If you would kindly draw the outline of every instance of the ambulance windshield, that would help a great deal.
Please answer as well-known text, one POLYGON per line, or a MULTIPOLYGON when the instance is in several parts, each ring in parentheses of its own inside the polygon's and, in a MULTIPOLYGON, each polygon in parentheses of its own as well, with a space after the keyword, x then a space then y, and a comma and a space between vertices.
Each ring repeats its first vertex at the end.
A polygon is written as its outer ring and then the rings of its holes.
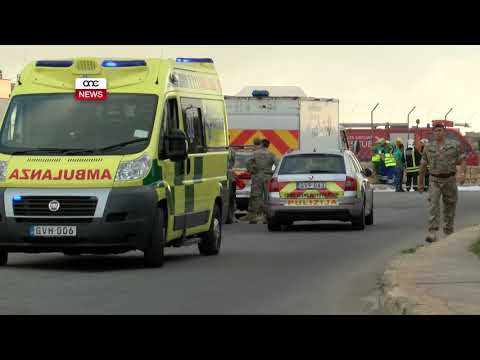
POLYGON ((13 98, 6 115, 0 134, 0 151, 4 153, 22 153, 49 154, 66 151, 106 149, 101 153, 122 154, 128 154, 142 151, 148 145, 152 131, 158 98, 156 95, 134 94, 108 94, 108 99, 104 101, 77 101, 71 93, 63 94, 20 95, 13 98))

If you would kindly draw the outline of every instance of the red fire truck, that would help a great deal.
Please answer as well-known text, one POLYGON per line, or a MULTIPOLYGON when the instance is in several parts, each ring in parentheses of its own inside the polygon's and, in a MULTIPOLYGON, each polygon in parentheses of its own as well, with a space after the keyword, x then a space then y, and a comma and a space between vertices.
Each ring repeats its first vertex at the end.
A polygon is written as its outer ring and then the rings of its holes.
POLYGON ((447 132, 447 137, 457 140, 463 148, 466 154, 467 166, 479 166, 479 154, 475 152, 472 146, 461 133, 459 129, 453 127, 455 122, 444 120, 433 120, 431 125, 424 127, 412 127, 409 129, 406 127, 395 127, 385 126, 385 128, 377 128, 373 129, 367 128, 350 128, 346 126, 347 136, 350 146, 354 140, 358 140, 361 146, 361 149, 357 156, 361 162, 367 162, 371 160, 371 151, 372 137, 374 143, 382 138, 394 142, 398 138, 402 139, 403 144, 406 145, 408 137, 415 141, 415 146, 418 146, 420 140, 425 138, 432 142, 433 135, 432 127, 435 123, 440 122, 446 126, 447 132))

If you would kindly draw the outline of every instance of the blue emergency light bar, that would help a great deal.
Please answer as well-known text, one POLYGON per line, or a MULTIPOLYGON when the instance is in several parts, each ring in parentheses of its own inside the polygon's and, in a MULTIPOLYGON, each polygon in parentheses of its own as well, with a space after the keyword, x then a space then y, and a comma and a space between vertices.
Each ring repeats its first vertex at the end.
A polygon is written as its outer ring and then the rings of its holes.
POLYGON ((13 201, 20 202, 18 201, 22 201, 22 196, 18 195, 16 195, 13 197, 13 201))
POLYGON ((73 65, 73 61, 67 60, 40 60, 36 62, 36 66, 39 67, 58 67, 60 68, 65 67, 69 67, 73 65))
POLYGON ((106 60, 102 62, 102 66, 105 67, 131 67, 146 66, 146 62, 143 60, 106 60))
POLYGON ((185 63, 213 63, 213 60, 210 58, 176 58, 176 62, 185 63))
POLYGON ((255 97, 267 97, 269 96, 269 92, 266 90, 255 90, 252 92, 252 96, 255 97))

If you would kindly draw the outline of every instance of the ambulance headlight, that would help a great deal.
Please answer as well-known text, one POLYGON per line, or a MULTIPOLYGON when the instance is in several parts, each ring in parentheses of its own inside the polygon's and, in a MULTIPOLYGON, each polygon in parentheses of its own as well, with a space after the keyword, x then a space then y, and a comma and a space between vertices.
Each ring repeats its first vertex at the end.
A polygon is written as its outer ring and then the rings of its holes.
POLYGON ((121 181, 130 180, 134 180, 143 179, 148 173, 150 169, 151 165, 151 161, 148 155, 144 154, 143 156, 137 159, 133 160, 120 162, 118 170, 116 176, 116 180, 121 181))
POLYGON ((8 162, 6 161, 0 161, 0 181, 4 181, 6 178, 8 162))

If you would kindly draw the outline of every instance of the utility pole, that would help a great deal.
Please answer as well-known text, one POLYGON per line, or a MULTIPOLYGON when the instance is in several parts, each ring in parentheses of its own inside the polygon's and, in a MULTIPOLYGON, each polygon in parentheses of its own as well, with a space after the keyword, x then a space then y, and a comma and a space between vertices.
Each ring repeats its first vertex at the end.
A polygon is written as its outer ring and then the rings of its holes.
POLYGON ((451 109, 446 113, 445 118, 445 122, 447 119, 447 117, 449 113, 453 110, 453 108, 449 108, 451 109))
POLYGON ((379 104, 378 102, 373 109, 371 111, 371 146, 373 146, 373 136, 374 132, 373 119, 373 113, 378 106, 379 104))
POLYGON ((408 144, 408 143, 410 135, 409 118, 411 113, 415 110, 416 106, 414 106, 408 114, 407 117, 407 125, 408 123, 407 128, 408 128, 407 133, 407 146, 408 144))

